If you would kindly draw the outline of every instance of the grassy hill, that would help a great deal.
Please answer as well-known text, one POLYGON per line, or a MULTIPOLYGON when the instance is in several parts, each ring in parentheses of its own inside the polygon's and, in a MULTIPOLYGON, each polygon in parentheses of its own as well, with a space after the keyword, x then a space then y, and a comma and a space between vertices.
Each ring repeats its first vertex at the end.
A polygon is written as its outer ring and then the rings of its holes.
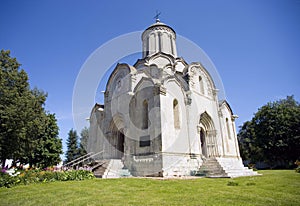
POLYGON ((217 179, 202 178, 192 179, 152 179, 146 178, 108 179, 97 179, 81 181, 58 182, 34 184, 23 186, 18 186, 11 188, 0 188, 0 205, 208 205, 264 205, 300 205, 300 174, 292 170, 267 170, 258 172, 264 175, 253 177, 246 177, 231 179, 227 178, 217 179))

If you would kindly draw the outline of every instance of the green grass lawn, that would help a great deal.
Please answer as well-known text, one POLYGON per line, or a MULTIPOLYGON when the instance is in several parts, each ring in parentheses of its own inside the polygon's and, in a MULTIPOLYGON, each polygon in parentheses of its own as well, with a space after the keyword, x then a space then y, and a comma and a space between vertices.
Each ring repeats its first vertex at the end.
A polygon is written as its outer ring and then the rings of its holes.
POLYGON ((295 205, 300 206, 300 174, 292 170, 269 170, 258 172, 264 175, 253 177, 246 177, 231 179, 225 178, 213 179, 207 178, 166 180, 134 178, 114 179, 97 179, 81 181, 43 183, 20 186, 9 188, 0 188, 0 205, 105 205, 237 205, 241 206, 248 205, 295 205))

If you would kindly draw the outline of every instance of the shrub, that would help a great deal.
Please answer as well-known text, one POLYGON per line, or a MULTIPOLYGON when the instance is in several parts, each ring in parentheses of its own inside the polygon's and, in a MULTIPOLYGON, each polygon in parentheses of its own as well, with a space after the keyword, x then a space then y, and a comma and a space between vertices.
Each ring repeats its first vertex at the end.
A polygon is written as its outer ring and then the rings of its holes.
POLYGON ((0 187, 11 187, 19 184, 23 184, 25 185, 33 183, 44 182, 62 181, 81 180, 90 179, 94 178, 94 176, 92 172, 83 170, 61 171, 54 171, 56 172, 48 171, 33 170, 29 170, 27 171, 23 171, 20 175, 16 176, 10 176, 10 175, 6 173, 0 172, 0 187))
POLYGON ((297 165, 297 168, 294 170, 298 173, 300 173, 300 161, 298 160, 294 163, 297 165))
POLYGON ((238 186, 238 183, 234 181, 229 181, 227 184, 227 186, 238 186))
POLYGON ((252 182, 248 182, 247 181, 246 186, 251 186, 256 185, 256 183, 252 182))
POLYGON ((252 171, 257 171, 256 165, 255 164, 249 163, 248 166, 248 168, 254 170, 252 171))
POLYGON ((0 187, 5 187, 9 188, 17 184, 19 184, 20 181, 18 177, 16 176, 12 176, 6 173, 2 172, 0 172, 0 187))

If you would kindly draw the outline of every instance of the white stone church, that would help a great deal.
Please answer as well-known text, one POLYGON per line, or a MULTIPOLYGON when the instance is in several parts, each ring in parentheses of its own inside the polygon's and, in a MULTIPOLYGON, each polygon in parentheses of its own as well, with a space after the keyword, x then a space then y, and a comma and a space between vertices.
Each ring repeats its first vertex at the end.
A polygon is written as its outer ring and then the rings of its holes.
POLYGON ((176 44, 176 33, 171 27, 161 22, 157 19, 155 23, 147 28, 142 35, 142 42, 143 52, 142 59, 138 59, 133 66, 123 63, 116 66, 108 79, 104 96, 104 104, 96 104, 91 111, 90 122, 90 131, 87 151, 93 153, 98 153, 96 161, 107 160, 102 177, 115 177, 122 176, 122 172, 132 176, 145 176, 178 177, 200 175, 211 177, 232 177, 252 175, 258 175, 244 166, 240 156, 235 125, 235 116, 226 100, 218 101, 218 91, 210 74, 199 62, 189 64, 181 57, 177 57, 176 44))

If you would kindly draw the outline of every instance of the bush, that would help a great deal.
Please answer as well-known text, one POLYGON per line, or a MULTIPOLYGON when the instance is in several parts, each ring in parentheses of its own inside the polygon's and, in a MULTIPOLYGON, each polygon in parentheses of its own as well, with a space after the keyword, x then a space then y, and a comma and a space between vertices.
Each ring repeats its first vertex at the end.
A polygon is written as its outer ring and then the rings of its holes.
POLYGON ((16 176, 10 176, 9 174, 2 172, 0 172, 0 187, 5 187, 9 188, 20 183, 20 181, 18 177, 16 176))
POLYGON ((19 184, 23 184, 25 185, 33 183, 44 182, 63 181, 82 180, 95 178, 92 172, 83 170, 61 171, 54 171, 56 172, 48 171, 33 170, 29 170, 27 171, 23 171, 20 175, 16 176, 10 176, 9 174, 1 172, 0 175, 0 187, 11 187, 19 184))
POLYGON ((247 181, 246 186, 252 186, 257 184, 254 182, 248 182, 247 181))
POLYGON ((300 173, 300 161, 298 160, 294 163, 297 165, 297 168, 294 170, 298 173, 300 173))
POLYGON ((248 166, 248 168, 254 170, 252 171, 257 171, 256 165, 255 164, 249 163, 248 166))
POLYGON ((229 181, 227 184, 227 186, 238 186, 238 183, 234 181, 229 181))

